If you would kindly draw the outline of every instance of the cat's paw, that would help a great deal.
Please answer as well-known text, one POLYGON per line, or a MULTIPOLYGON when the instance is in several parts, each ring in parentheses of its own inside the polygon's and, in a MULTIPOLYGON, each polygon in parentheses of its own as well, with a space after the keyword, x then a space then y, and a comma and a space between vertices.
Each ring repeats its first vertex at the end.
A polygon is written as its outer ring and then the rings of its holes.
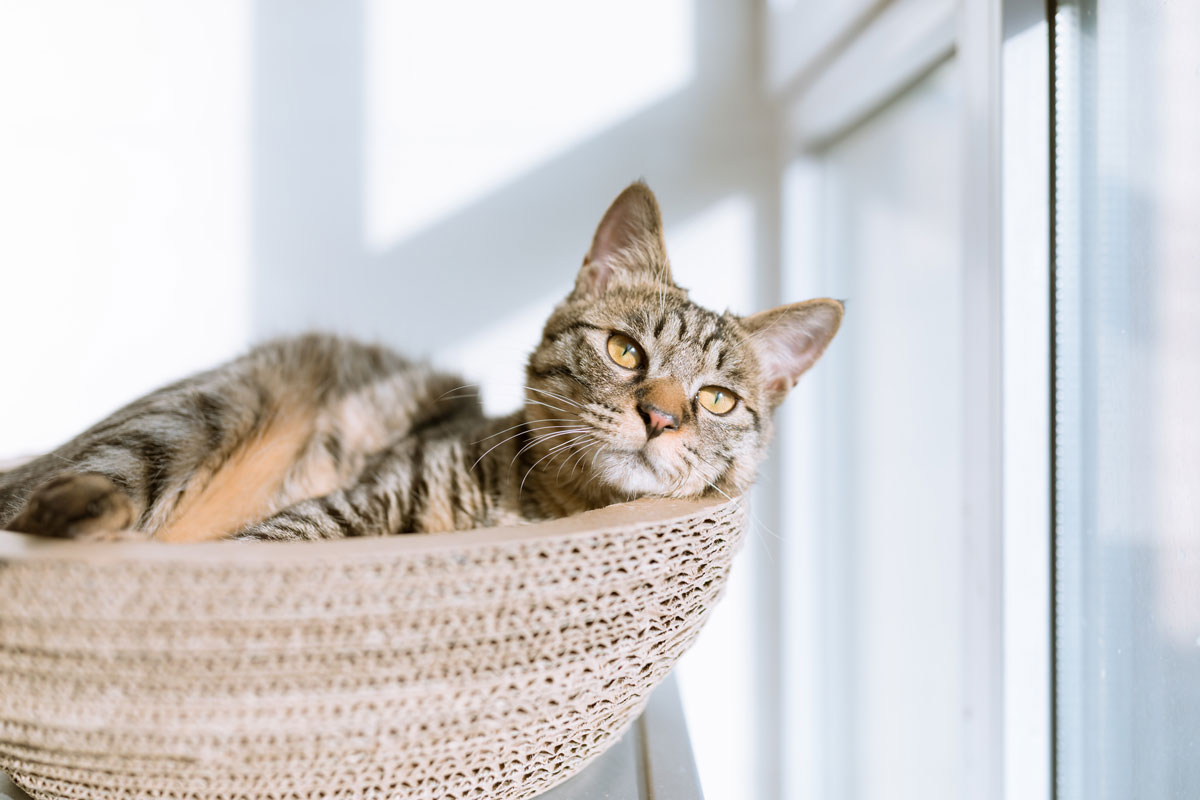
POLYGON ((131 499, 108 478, 98 473, 67 473, 54 478, 35 489, 22 511, 7 527, 14 531, 57 537, 107 540, 131 527, 135 519, 135 511, 131 499))

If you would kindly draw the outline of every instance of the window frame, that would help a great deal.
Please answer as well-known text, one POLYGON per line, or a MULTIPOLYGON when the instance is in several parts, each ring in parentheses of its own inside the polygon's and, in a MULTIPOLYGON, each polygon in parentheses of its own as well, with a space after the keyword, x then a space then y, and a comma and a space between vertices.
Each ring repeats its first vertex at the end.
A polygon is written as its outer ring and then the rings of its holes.
MULTIPOLYGON (((820 178, 820 151, 868 119, 948 58, 956 58, 963 80, 964 211, 961 250, 964 266, 964 484, 966 495, 962 575, 968 594, 963 645, 965 744, 964 795, 991 800, 1049 800, 1053 795, 1052 533, 1051 258, 1051 72, 1052 18, 1042 0, 893 0, 860 9, 859 18, 829 33, 824 48, 805 42, 809 59, 796 65, 794 78, 772 74, 773 83, 786 88, 779 100, 785 140, 779 171, 800 164, 800 193, 812 192, 820 178)), ((811 609, 784 609, 777 633, 787 642, 799 620, 799 636, 812 636, 811 609)), ((820 723, 774 732, 787 749, 811 748, 820 723)), ((796 770, 812 767, 807 753, 794 752, 781 759, 784 785, 799 798, 796 770)), ((767 23, 786 21, 782 29, 803 24, 804 3, 767 11, 767 23)), ((783 453, 797 452, 795 424, 782 424, 783 453)), ((797 662, 813 650, 793 640, 783 648, 797 662)), ((785 708, 804 708, 805 691, 780 687, 784 695, 800 693, 785 708)), ((775 466, 775 482, 795 472, 786 464, 775 466)), ((767 38, 769 48, 787 46, 779 34, 767 38)), ((772 67, 787 60, 767 53, 772 67)), ((786 285, 789 277, 781 273, 774 284, 786 285)))

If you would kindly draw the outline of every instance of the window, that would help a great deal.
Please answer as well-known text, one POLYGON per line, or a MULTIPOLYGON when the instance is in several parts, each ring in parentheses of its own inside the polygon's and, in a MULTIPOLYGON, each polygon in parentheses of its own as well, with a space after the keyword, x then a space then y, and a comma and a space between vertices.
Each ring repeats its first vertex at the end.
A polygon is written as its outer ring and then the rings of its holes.
POLYGON ((1162 800, 1200 795, 1200 440, 1200 181, 1200 58, 1200 8, 1193 3, 1161 3, 1138 0, 1085 0, 1061 4, 1056 21, 1056 355, 1055 359, 1057 787, 1061 800, 1128 798, 1162 800))
POLYGON ((960 141, 961 79, 955 60, 942 63, 871 118, 794 166, 786 215, 801 248, 807 238, 817 244, 795 270, 810 273, 811 292, 789 291, 789 296, 829 293, 847 300, 848 315, 838 340, 806 389, 820 407, 797 408, 789 420, 801 428, 794 445, 785 449, 799 460, 784 482, 806 489, 783 515, 793 608, 809 617, 810 644, 794 649, 784 674, 806 676, 807 687, 795 687, 788 720, 815 714, 816 727, 805 735, 813 754, 791 778, 797 785, 785 797, 908 797, 961 798, 964 596, 962 573, 963 378, 961 212, 963 185, 960 141), (911 735, 918 718, 923 735, 911 735))
MULTIPOLYGON (((787 114, 796 159, 786 185, 784 282, 788 296, 836 292, 850 300, 844 337, 788 419, 783 481, 804 491, 785 500, 788 700, 783 720, 788 798, 1178 798, 1200 796, 1200 315, 1200 6, 1144 0, 1067 0, 1050 6, 1019 0, 957 4, 896 0, 839 20, 824 49, 798 38, 796 53, 820 53, 796 67, 787 114)), ((806 5, 778 7, 793 30, 806 5)))

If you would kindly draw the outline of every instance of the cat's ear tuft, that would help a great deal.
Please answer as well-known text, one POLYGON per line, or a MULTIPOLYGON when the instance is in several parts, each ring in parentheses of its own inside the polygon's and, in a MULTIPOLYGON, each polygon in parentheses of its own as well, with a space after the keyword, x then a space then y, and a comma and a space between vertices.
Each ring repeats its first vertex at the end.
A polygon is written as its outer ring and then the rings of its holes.
POLYGON ((597 297, 615 282, 672 282, 663 234, 662 219, 655 196, 644 182, 638 181, 626 188, 610 206, 596 230, 592 244, 577 278, 573 297, 597 297))
POLYGON ((780 403, 802 374, 812 367, 825 350, 840 326, 844 311, 844 305, 837 300, 820 298, 775 308, 742 319, 742 324, 750 333, 750 340, 758 360, 772 405, 780 403))

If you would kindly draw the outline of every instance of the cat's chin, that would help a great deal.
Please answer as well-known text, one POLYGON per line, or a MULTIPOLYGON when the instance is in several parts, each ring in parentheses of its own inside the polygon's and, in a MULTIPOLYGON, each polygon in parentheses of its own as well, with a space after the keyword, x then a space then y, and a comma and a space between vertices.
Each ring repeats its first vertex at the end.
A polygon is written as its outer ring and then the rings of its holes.
POLYGON ((610 487, 618 493, 634 497, 648 495, 662 495, 669 487, 669 483, 660 469, 656 469, 647 453, 643 450, 608 450, 597 459, 593 470, 596 478, 603 484, 610 487))

